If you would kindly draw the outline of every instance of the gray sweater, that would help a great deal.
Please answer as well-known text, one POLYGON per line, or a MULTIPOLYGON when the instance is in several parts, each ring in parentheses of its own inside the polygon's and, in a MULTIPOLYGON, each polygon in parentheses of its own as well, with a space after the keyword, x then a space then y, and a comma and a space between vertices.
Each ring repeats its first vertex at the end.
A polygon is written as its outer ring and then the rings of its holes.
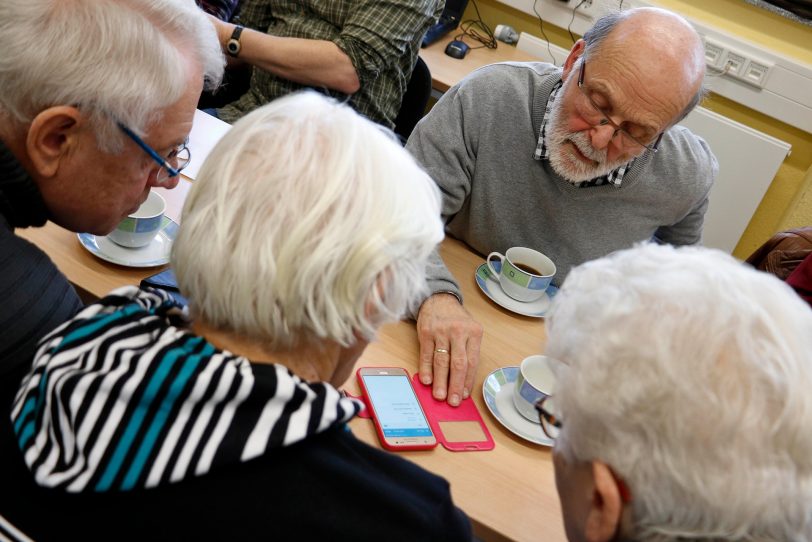
MULTIPOLYGON (((443 95, 427 117, 418 124, 406 147, 437 183, 443 195, 443 216, 448 234, 466 242, 483 256, 492 251, 503 252, 513 246, 526 246, 543 252, 556 263, 557 273, 553 284, 560 285, 572 267, 645 240, 681 245, 699 243, 709 192, 719 167, 706 142, 683 127, 672 127, 664 135, 657 153, 648 151, 633 162, 619 187, 609 184, 586 188, 577 188, 554 172, 549 162, 533 159, 546 103, 553 87, 561 78, 561 70, 547 63, 500 63, 478 69, 443 95)), ((428 270, 431 292, 460 290, 436 252, 428 270)))

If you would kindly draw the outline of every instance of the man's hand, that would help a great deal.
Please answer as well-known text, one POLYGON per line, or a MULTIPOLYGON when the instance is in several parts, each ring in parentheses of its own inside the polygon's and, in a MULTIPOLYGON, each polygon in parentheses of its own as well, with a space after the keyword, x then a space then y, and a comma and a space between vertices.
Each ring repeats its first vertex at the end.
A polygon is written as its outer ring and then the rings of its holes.
POLYGON ((433 384, 433 396, 440 401, 448 398, 449 405, 456 406, 471 393, 477 368, 483 331, 482 326, 472 319, 470 315, 452 294, 438 293, 427 299, 420 308, 417 320, 417 330, 420 349, 419 373, 421 382, 425 384, 433 384))

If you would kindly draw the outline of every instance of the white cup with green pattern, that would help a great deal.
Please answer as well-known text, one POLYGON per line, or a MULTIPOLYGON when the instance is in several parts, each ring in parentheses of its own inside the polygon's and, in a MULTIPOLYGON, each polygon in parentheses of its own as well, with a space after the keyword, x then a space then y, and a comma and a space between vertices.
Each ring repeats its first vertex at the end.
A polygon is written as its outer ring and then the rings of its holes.
POLYGON ((512 298, 521 302, 532 302, 541 298, 550 284, 556 272, 556 266, 550 258, 539 252, 526 247, 512 247, 506 251, 504 255, 498 252, 491 252, 487 258, 487 264, 490 271, 499 278, 500 285, 505 293, 512 298), (497 270, 494 265, 492 259, 497 259, 501 261, 501 267, 497 270))
POLYGON ((119 245, 129 248, 138 248, 150 244, 161 228, 166 207, 166 203, 163 196, 151 190, 147 199, 141 205, 136 212, 121 221, 114 231, 107 235, 107 238, 119 245))

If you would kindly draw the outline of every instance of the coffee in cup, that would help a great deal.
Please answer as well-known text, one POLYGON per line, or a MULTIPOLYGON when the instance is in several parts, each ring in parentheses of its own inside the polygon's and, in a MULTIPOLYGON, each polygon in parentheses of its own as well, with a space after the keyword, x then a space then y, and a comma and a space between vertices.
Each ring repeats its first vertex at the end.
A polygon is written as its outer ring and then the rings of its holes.
POLYGON ((539 416, 534 405, 543 398, 551 396, 555 386, 556 378, 552 368, 553 359, 540 355, 533 355, 524 359, 521 363, 513 391, 513 403, 516 409, 522 416, 535 423, 539 423, 539 416))
POLYGON ((506 294, 517 301, 530 302, 540 299, 550 284, 556 272, 556 267, 552 260, 543 254, 530 248, 520 247, 512 247, 503 255, 498 252, 493 252, 488 255, 487 262, 488 267, 494 276, 498 276, 501 287, 506 294), (494 257, 500 259, 502 264, 500 272, 496 272, 491 261, 494 257))
POLYGON ((152 241, 161 228, 166 207, 166 203, 163 197, 154 191, 150 191, 148 197, 135 213, 130 215, 119 223, 115 230, 108 234, 107 238, 119 245, 129 248, 136 248, 146 246, 152 241))

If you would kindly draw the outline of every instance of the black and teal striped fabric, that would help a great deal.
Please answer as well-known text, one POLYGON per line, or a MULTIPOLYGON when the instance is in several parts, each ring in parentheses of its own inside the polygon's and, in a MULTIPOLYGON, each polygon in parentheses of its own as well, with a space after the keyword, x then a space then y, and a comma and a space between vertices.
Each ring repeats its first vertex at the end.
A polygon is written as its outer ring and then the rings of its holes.
POLYGON ((38 348, 32 371, 24 378, 13 405, 12 424, 26 463, 39 485, 75 492, 104 492, 156 486, 206 474, 216 467, 254 459, 274 448, 291 445, 349 420, 362 409, 360 401, 343 397, 328 383, 305 383, 282 365, 253 365, 246 359, 221 350, 187 330, 186 313, 163 292, 126 287, 91 305, 43 339, 38 348))

